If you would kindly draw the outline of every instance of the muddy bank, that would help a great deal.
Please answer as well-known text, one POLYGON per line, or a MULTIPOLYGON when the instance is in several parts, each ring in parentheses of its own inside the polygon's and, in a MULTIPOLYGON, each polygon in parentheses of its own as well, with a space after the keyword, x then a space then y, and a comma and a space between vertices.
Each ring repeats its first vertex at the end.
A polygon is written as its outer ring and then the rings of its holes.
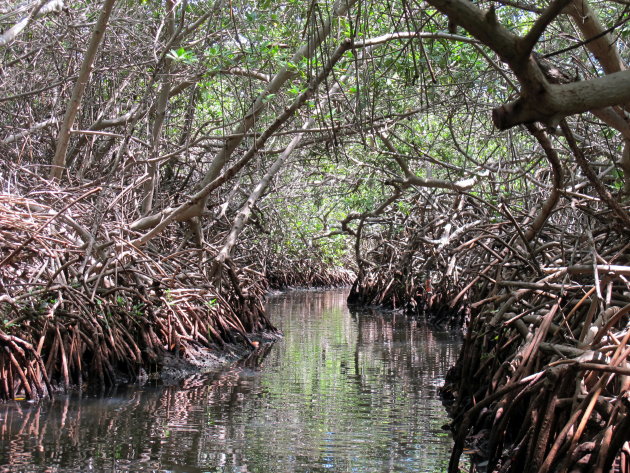
POLYGON ((171 353, 164 353, 160 360, 159 369, 153 374, 146 373, 146 378, 135 380, 142 384, 146 380, 157 380, 166 385, 174 384, 191 375, 208 373, 220 370, 233 363, 266 351, 278 340, 282 338, 282 334, 278 331, 256 334, 249 337, 254 347, 247 346, 243 344, 227 344, 221 348, 210 349, 203 347, 193 350, 187 350, 184 356, 171 353))

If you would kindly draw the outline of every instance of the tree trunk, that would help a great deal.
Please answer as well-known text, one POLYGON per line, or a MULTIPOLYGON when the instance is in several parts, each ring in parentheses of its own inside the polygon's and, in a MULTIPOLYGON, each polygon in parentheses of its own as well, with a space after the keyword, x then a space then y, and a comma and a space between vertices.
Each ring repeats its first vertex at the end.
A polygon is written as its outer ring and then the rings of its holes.
POLYGON ((116 0, 105 0, 99 17, 95 26, 76 82, 64 118, 62 125, 59 132, 56 149, 49 175, 49 179, 60 179, 65 168, 65 160, 70 138, 70 133, 80 106, 82 98, 92 70, 96 54, 104 36, 107 24, 116 0))
MULTIPOLYGON (((156 106, 155 117, 152 128, 151 141, 151 147, 149 157, 149 161, 146 166, 146 171, 148 175, 147 180, 143 183, 141 213, 144 217, 152 210, 154 194, 158 184, 159 176, 159 164, 157 161, 162 130, 170 95, 172 81, 170 76, 172 63, 172 59, 165 55, 162 73, 162 78, 156 106)), ((175 27, 175 4, 173 0, 166 0, 166 20, 165 37, 167 45, 177 47, 177 40, 173 38, 175 27)))
MULTIPOLYGON (((254 103, 238 125, 232 132, 233 137, 227 140, 222 148, 214 158, 202 181, 197 185, 198 189, 203 189, 218 178, 234 151, 244 139, 244 135, 252 128, 261 112, 266 108, 267 99, 269 95, 277 93, 288 80, 294 77, 296 73, 290 67, 283 67, 275 76, 258 96, 254 103)), ((331 18, 327 21, 316 31, 308 37, 306 43, 292 56, 290 63, 297 64, 304 58, 311 58, 318 48, 330 33, 334 20, 346 14, 357 0, 337 0, 333 6, 331 18)), ((160 223, 167 216, 161 213, 142 218, 132 224, 134 229, 139 230, 151 228, 160 223)), ((178 215, 177 219, 181 221, 187 220, 194 216, 200 216, 207 201, 207 195, 194 205, 187 207, 186 211, 178 215)), ((168 214, 174 209, 167 209, 168 214)))

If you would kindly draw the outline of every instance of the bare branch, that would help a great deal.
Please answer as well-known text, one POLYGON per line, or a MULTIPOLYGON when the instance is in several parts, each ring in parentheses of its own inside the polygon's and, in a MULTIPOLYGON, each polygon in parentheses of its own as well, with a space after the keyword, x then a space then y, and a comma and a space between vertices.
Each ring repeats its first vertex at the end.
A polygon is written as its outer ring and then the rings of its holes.
POLYGON ((552 127, 556 127, 562 118, 571 115, 620 104, 630 101, 630 71, 622 71, 599 78, 560 85, 541 83, 538 91, 523 95, 515 101, 493 109, 493 120, 496 127, 501 130, 508 129, 517 125, 536 121, 540 121, 552 127))
POLYGON ((563 10, 572 0, 555 0, 550 4, 538 18, 530 30, 521 41, 521 53, 525 56, 529 55, 542 34, 547 27, 563 10))
POLYGON ((60 130, 55 155, 53 158, 50 174, 50 179, 60 179, 65 166, 66 153, 68 148, 70 136, 70 132, 79 109, 80 104, 91 73, 94 60, 98 49, 104 36, 106 26, 116 0, 106 0, 102 8, 101 13, 94 28, 92 36, 82 63, 78 78, 73 90, 72 96, 68 105, 62 126, 60 130))
POLYGON ((35 3, 34 3, 29 14, 13 26, 3 33, 0 34, 0 47, 6 46, 13 41, 36 19, 46 15, 47 14, 60 11, 64 8, 64 4, 63 0, 41 0, 35 3))

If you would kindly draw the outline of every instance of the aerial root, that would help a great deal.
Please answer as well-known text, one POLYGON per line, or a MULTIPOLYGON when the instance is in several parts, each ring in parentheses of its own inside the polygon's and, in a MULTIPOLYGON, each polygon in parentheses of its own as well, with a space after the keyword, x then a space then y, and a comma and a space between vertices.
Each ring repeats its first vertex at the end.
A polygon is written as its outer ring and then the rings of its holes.
POLYGON ((528 238, 527 229, 540 202, 533 201, 520 214, 503 206, 486 206, 468 196, 419 194, 418 199, 426 198, 425 206, 418 205, 411 214, 392 213, 363 221, 360 243, 359 271, 348 302, 402 310, 412 315, 425 315, 432 323, 463 327, 466 334, 460 358, 449 373, 441 394, 454 420, 450 425, 456 440, 448 471, 457 473, 463 453, 472 455, 473 470, 479 466, 489 472, 525 472, 630 471, 629 445, 630 405, 630 282, 630 242, 628 233, 601 215, 610 215, 601 202, 591 199, 572 203, 584 211, 577 220, 574 212, 556 209, 545 226, 537 230, 536 237, 528 238))
POLYGON ((152 248, 137 249, 116 235, 125 224, 115 221, 95 221, 94 206, 98 205, 97 192, 84 192, 76 199, 70 191, 52 190, 40 193, 37 201, 14 195, 0 194, 0 281, 3 291, 0 304, 0 401, 24 397, 34 399, 53 395, 53 387, 64 389, 76 385, 98 390, 117 383, 135 381, 142 373, 158 371, 165 352, 186 359, 191 351, 219 351, 231 343, 252 351, 251 334, 278 333, 266 317, 263 303, 268 287, 267 279, 255 271, 232 264, 224 272, 218 284, 211 280, 206 269, 214 247, 191 248, 169 253, 165 248, 177 248, 178 235, 166 235, 152 248))
POLYGON ((350 286, 354 282, 356 275, 351 271, 347 269, 339 267, 335 267, 322 261, 315 256, 307 254, 298 260, 288 260, 280 255, 278 255, 269 262, 266 273, 266 277, 272 289, 301 288, 317 288, 350 286))

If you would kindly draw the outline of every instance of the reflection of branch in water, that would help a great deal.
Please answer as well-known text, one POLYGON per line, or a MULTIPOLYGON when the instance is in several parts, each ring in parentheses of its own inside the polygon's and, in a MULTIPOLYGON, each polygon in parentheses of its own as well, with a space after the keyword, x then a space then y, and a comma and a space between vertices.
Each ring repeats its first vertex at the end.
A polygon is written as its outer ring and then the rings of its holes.
POLYGON ((371 360, 380 360, 386 370, 394 374, 400 380, 407 380, 411 383, 418 386, 443 375, 448 369, 455 358, 457 349, 451 343, 443 343, 454 338, 455 334, 436 329, 422 319, 407 316, 401 311, 384 310, 376 308, 360 308, 350 307, 350 314, 357 326, 357 338, 355 360, 355 371, 360 372, 359 361, 362 360, 364 364, 371 360))
POLYGON ((244 358, 236 362, 236 366, 244 367, 252 369, 260 369, 265 358, 267 357, 276 341, 271 341, 270 343, 266 343, 260 346, 254 351, 244 358))
POLYGON ((270 352, 273 344, 265 344, 226 371, 189 377, 176 387, 149 387, 135 391, 128 389, 122 396, 118 393, 111 397, 81 397, 75 395, 57 398, 49 402, 37 404, 18 403, 0 404, 0 471, 19 471, 26 465, 59 465, 75 471, 82 471, 89 465, 96 469, 111 469, 115 465, 114 471, 138 471, 132 465, 142 463, 142 468, 162 469, 162 458, 170 458, 169 462, 178 461, 187 462, 208 451, 206 442, 221 443, 244 433, 228 431, 245 428, 230 425, 231 412, 238 412, 247 397, 241 395, 256 388, 254 380, 242 373, 257 370, 270 352), (223 436, 210 438, 199 423, 199 406, 215 411, 211 416, 228 427, 223 436))
POLYGON ((76 396, 59 397, 49 402, 34 404, 27 403, 17 404, 10 403, 0 406, 0 417, 3 421, 3 426, 0 430, 0 463, 9 469, 1 471, 23 471, 24 465, 59 465, 62 460, 65 467, 81 468, 86 466, 76 462, 89 460, 95 447, 107 450, 108 442, 112 442, 111 433, 123 430, 131 417, 129 414, 137 410, 140 402, 147 411, 156 406, 147 399, 142 399, 133 394, 123 399, 99 398, 90 398, 82 399, 76 396), (111 402, 120 402, 120 409, 111 409, 111 402), (93 443, 95 438, 104 439, 98 447, 93 443))
POLYGON ((310 471, 325 471, 321 465, 330 465, 336 471, 356 470, 358 463, 373 466, 360 471, 382 471, 374 465, 430 461, 432 452, 448 447, 442 445, 417 448, 427 430, 430 445, 445 419, 433 413, 438 399, 432 373, 442 370, 427 365, 434 362, 446 364, 453 361, 454 344, 441 342, 439 333, 424 339, 425 325, 422 321, 380 312, 359 314, 353 321, 342 308, 343 296, 322 296, 306 292, 300 304, 272 303, 275 308, 283 306, 287 336, 280 345, 262 345, 247 358, 233 364, 223 371, 188 377, 171 386, 130 387, 124 395, 96 398, 60 398, 54 403, 37 405, 21 404, 22 412, 7 414, 0 409, 0 465, 7 460, 13 466, 5 471, 23 471, 22 465, 52 466, 59 471, 200 471, 272 471, 286 473, 310 467, 310 471), (339 448, 339 455, 332 457, 331 448, 339 448))
POLYGON ((276 341, 272 341, 261 345, 255 350, 247 355, 247 356, 236 361, 227 368, 220 371, 190 375, 182 380, 178 388, 188 390, 197 388, 212 389, 213 386, 222 386, 233 383, 225 381, 228 379, 232 380, 234 374, 241 372, 244 368, 255 371, 260 369, 264 360, 270 352, 276 341))

